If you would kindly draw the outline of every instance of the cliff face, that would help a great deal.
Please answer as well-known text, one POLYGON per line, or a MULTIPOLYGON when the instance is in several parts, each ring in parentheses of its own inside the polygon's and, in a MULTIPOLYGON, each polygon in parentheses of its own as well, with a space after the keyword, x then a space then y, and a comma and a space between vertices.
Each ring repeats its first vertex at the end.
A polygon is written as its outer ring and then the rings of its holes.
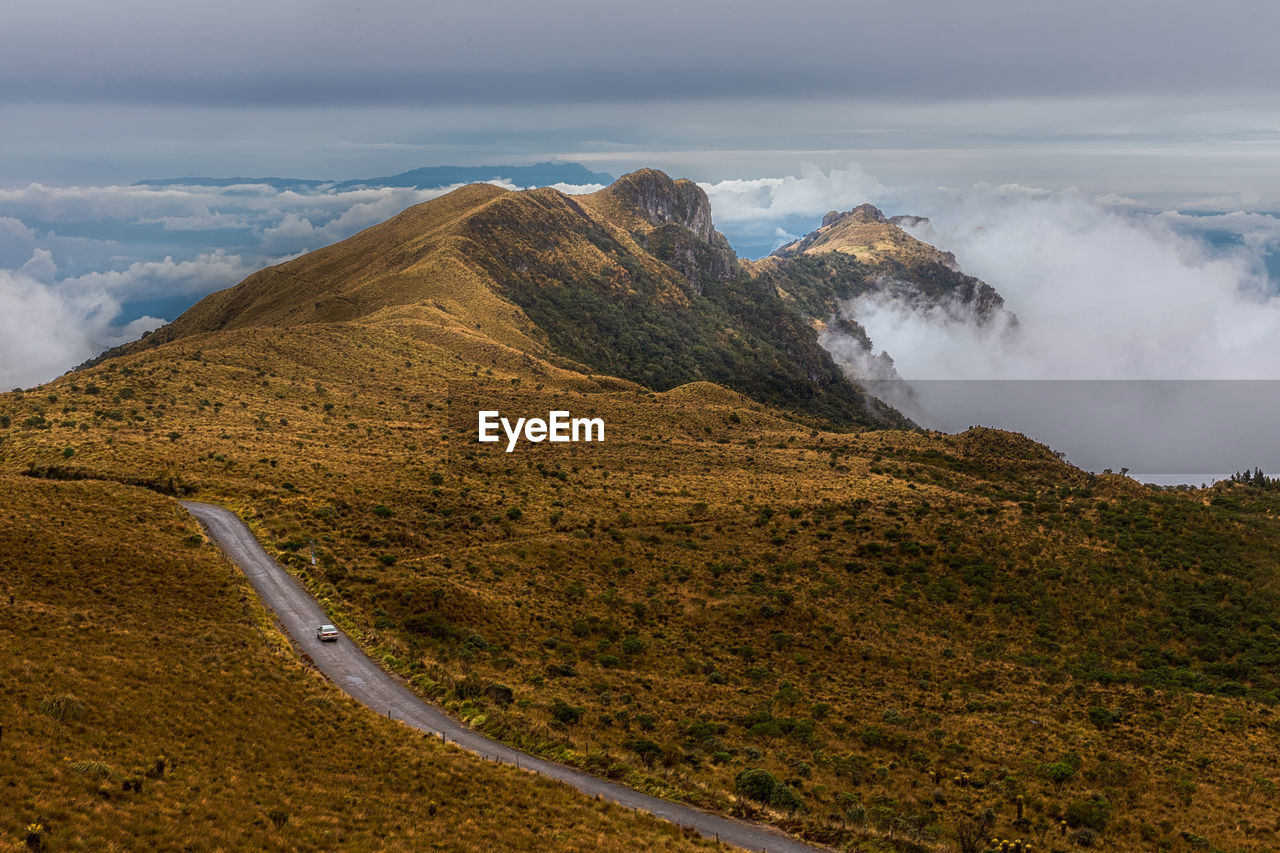
POLYGON ((660 170, 646 169, 624 175, 599 194, 617 201, 621 208, 654 227, 670 224, 678 225, 703 242, 711 242, 714 232, 710 204, 705 192, 693 182, 684 179, 674 180, 660 170))
POLYGON ((646 169, 626 175, 598 194, 594 203, 628 225, 634 239, 648 251, 679 272, 692 290, 700 294, 707 280, 724 282, 741 273, 738 259, 724 236, 714 229, 710 202, 704 191, 693 182, 683 179, 673 180, 663 172, 646 169))

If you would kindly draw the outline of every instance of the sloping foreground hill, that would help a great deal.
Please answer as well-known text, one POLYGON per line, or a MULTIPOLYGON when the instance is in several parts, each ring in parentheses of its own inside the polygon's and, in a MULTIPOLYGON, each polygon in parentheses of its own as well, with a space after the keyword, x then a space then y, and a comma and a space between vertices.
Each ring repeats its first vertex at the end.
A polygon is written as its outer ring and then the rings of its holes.
POLYGON ((98 482, 54 483, 0 474, 5 501, 0 510, 1 595, 0 738, 0 850, 297 850, 342 849, 451 850, 510 849, 687 851, 714 847, 655 820, 590 800, 556 784, 501 766, 491 765, 368 712, 302 665, 263 611, 246 582, 205 543, 197 525, 174 502, 143 489, 98 482))
MULTIPOLYGON (((658 392, 608 376, 589 376, 460 324, 421 321, 382 326, 356 322, 244 327, 197 334, 117 358, 25 393, 0 395, 0 466, 12 475, 55 480, 47 527, 55 542, 82 524, 61 496, 75 478, 109 479, 232 505, 369 650, 421 691, 488 733, 647 790, 770 821, 855 850, 967 850, 971 832, 1033 839, 1038 849, 1275 850, 1280 843, 1272 807, 1277 783, 1277 505, 1274 494, 1239 488, 1177 493, 1149 490, 1120 477, 1086 475, 1023 437, 979 428, 957 436, 891 430, 850 433, 818 429, 727 389, 699 383, 658 392), (609 424, 605 443, 523 447, 512 453, 471 440, 478 407, 525 415, 563 407, 609 424)), ((119 659, 146 667, 161 647, 131 647, 119 659)))

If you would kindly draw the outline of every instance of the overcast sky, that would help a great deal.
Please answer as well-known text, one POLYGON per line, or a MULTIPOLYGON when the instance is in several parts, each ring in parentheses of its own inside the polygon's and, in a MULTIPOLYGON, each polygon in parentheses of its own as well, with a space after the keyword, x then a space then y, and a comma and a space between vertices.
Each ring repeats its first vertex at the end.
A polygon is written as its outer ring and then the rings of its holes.
POLYGON ((1280 4, 1241 0, 1208 3, 1179 0, 946 0, 797 0, 792 3, 667 0, 626 4, 583 0, 429 2, 289 0, 196 4, 134 0, 8 0, 0 11, 0 183, 125 181, 159 174, 284 174, 319 178, 383 174, 425 164, 535 161, 560 156, 616 173, 653 164, 703 180, 792 173, 801 161, 834 168, 856 161, 883 178, 955 185, 984 180, 1142 192, 1280 192, 1280 185, 1254 176, 1280 152, 1280 54, 1274 48, 1280 4))

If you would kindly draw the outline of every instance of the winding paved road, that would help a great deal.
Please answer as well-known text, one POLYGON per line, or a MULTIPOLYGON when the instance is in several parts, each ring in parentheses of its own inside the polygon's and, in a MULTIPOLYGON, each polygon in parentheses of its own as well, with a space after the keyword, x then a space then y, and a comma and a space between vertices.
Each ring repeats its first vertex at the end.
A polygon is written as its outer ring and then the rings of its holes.
POLYGON ((365 655, 353 642, 344 638, 335 643, 323 643, 315 638, 315 626, 331 621, 313 597, 265 552, 250 530, 234 513, 214 505, 191 501, 180 502, 198 520, 231 561, 239 567, 297 645, 314 660, 314 664, 344 691, 379 714, 389 715, 413 728, 445 738, 484 758, 520 767, 572 786, 586 795, 596 796, 695 830, 704 836, 747 849, 772 853, 813 853, 824 850, 777 833, 768 828, 711 814, 699 809, 650 796, 554 762, 538 758, 484 736, 419 698, 365 655))

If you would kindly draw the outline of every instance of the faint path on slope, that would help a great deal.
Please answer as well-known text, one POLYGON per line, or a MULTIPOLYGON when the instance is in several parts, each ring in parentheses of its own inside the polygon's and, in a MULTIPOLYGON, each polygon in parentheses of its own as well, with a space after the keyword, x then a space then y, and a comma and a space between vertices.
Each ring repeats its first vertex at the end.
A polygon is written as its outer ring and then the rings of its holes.
POLYGON ((315 638, 315 627, 332 621, 305 588, 266 553, 247 526, 234 513, 214 505, 191 501, 180 502, 198 520, 226 555, 241 570, 299 648, 311 657, 315 665, 345 692, 381 715, 389 715, 416 729, 443 737, 482 757, 529 770, 570 785, 585 794, 648 813, 683 827, 691 827, 704 836, 751 850, 772 853, 812 853, 825 850, 782 835, 770 829, 721 816, 648 795, 566 766, 530 755, 478 733, 418 697, 370 659, 345 635, 336 643, 323 643, 315 638))

